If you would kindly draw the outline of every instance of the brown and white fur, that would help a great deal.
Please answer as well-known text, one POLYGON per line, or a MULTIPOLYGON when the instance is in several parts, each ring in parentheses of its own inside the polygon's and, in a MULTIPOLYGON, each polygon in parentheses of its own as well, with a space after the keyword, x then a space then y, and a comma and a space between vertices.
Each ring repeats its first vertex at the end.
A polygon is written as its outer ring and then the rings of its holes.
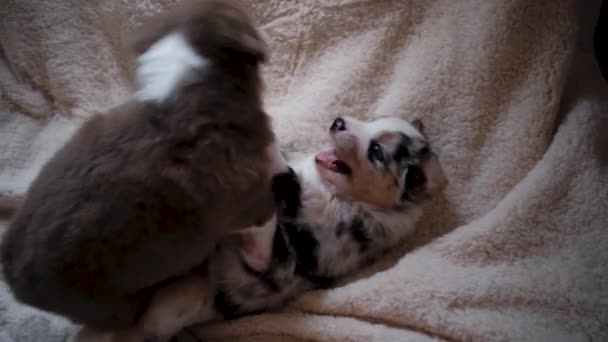
POLYGON ((61 315, 95 330, 112 331, 133 328, 157 291, 172 284, 174 279, 204 262, 220 240, 236 231, 252 228, 242 236, 256 246, 255 251, 243 255, 257 270, 266 266, 271 251, 270 243, 276 221, 274 196, 271 190, 272 175, 288 169, 276 148, 269 118, 262 108, 260 66, 266 59, 265 45, 244 8, 229 0, 205 0, 190 2, 144 25, 134 45, 138 56, 137 89, 132 100, 102 115, 95 115, 48 161, 30 187, 25 200, 3 239, 0 256, 6 281, 19 302, 61 315))
POLYGON ((281 208, 276 232, 273 238, 273 254, 269 267, 261 271, 252 268, 243 257, 243 249, 255 250, 256 244, 247 244, 237 237, 223 241, 208 261, 208 272, 188 274, 180 282, 158 293, 137 329, 105 337, 110 341, 134 341, 167 339, 185 327, 198 323, 222 319, 229 319, 256 312, 280 308, 287 300, 304 291, 316 288, 330 286, 336 279, 355 272, 398 244, 413 231, 422 213, 421 202, 438 194, 448 184, 441 166, 423 134, 421 121, 408 122, 397 118, 385 118, 369 122, 343 117, 335 120, 330 129, 331 147, 290 165, 292 172, 275 176, 273 187, 278 195, 281 208))

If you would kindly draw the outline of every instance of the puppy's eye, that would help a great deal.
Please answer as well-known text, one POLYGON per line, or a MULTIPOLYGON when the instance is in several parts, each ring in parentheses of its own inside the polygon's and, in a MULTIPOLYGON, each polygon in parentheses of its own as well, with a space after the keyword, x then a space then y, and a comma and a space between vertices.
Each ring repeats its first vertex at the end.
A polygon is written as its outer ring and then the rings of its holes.
POLYGON ((369 151, 369 155, 370 159, 378 161, 383 163, 384 161, 384 152, 381 145, 375 142, 370 143, 369 151))

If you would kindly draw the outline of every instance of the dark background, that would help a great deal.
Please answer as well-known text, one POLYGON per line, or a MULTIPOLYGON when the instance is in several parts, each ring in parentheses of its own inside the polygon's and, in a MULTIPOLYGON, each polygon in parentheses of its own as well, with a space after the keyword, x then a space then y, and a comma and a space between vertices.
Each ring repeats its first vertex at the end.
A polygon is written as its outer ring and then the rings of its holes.
POLYGON ((599 63, 602 75, 605 80, 608 80, 608 55, 606 44, 606 29, 607 31, 606 22, 606 18, 608 15, 607 1, 605 0, 602 3, 599 17, 598 22, 595 29, 594 36, 594 45, 595 55, 599 63))

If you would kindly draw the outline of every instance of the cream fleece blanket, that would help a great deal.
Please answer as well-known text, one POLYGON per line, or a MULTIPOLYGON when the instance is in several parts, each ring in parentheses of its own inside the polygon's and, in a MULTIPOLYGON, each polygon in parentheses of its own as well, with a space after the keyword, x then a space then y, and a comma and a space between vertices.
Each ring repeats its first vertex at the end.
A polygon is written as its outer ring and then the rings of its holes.
MULTIPOLYGON (((194 329, 199 336, 224 341, 259 340, 378 341, 435 340, 590 341, 608 340, 608 193, 607 90, 590 55, 591 32, 599 4, 588 0, 580 9, 576 0, 393 0, 270 0, 262 2, 251 1, 272 48, 272 59, 266 70, 268 110, 273 114, 278 135, 287 150, 311 152, 323 144, 331 117, 343 113, 365 118, 389 115, 423 119, 451 182, 442 197, 428 205, 428 213, 411 242, 372 270, 363 277, 332 290, 308 293, 295 301, 286 312, 254 316, 233 322, 194 329)), ((109 107, 128 95, 132 63, 126 47, 126 35, 143 17, 172 5, 174 0, 76 1, 5 0, 0 7, 0 136, 0 192, 6 196, 22 194, 41 164, 88 114, 109 107)), ((61 341, 70 333, 67 322, 16 305, 2 286, 0 293, 0 341, 61 341)))

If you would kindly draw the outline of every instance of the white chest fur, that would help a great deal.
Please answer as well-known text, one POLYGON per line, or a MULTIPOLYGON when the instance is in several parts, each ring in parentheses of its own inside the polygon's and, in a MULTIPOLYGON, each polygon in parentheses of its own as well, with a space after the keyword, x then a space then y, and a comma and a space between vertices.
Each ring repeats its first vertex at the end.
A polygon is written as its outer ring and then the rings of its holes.
POLYGON ((335 196, 322 180, 317 170, 314 157, 310 157, 291 164, 302 181, 301 208, 298 220, 312 232, 318 242, 317 261, 319 274, 334 277, 351 273, 364 264, 371 258, 377 257, 379 253, 396 245, 414 230, 422 212, 421 208, 413 207, 401 212, 380 210, 365 204, 348 201, 335 196), (369 248, 365 251, 361 251, 361 244, 353 236, 355 227, 361 229, 359 234, 363 234, 369 238, 369 248))

